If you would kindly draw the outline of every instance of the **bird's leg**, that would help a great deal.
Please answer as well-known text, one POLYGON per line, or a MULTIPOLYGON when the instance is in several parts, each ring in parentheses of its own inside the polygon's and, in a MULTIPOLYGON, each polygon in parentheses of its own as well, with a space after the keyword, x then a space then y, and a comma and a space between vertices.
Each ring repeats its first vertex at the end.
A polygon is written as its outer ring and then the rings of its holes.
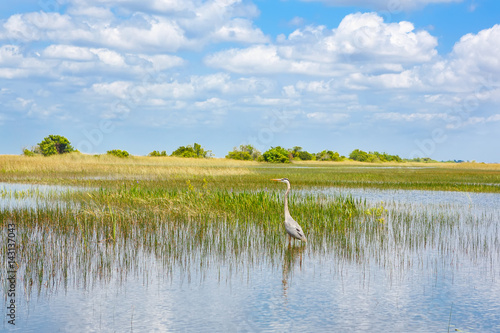
POLYGON ((289 242, 288 246, 291 247, 291 239, 292 239, 291 235, 288 235, 289 241, 289 242))

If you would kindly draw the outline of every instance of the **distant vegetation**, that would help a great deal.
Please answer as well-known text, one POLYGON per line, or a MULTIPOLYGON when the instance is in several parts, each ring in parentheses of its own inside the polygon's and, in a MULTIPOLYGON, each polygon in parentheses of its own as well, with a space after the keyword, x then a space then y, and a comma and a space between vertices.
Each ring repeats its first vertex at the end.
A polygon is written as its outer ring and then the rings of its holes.
POLYGON ((392 162, 390 161, 398 162, 402 162, 402 159, 397 155, 390 155, 385 153, 373 152, 365 152, 358 149, 355 149, 349 156, 349 158, 356 161, 365 162, 392 162))
POLYGON ((229 152, 227 156, 225 157, 229 159, 242 160, 258 160, 260 159, 262 155, 260 151, 255 148, 251 145, 240 145, 239 148, 235 147, 234 146, 233 151, 229 152))
POLYGON ((130 154, 127 151, 123 150, 116 149, 114 150, 107 151, 108 156, 109 155, 112 155, 117 157, 124 158, 129 157, 130 154))
POLYGON ((165 150, 161 152, 154 150, 154 151, 148 154, 148 156, 153 157, 155 157, 168 156, 165 150))
POLYGON ((272 147, 268 150, 262 155, 265 162, 276 163, 290 163, 291 159, 292 156, 290 152, 284 148, 278 146, 276 147, 272 147))
POLYGON ((46 137, 39 143, 30 150, 28 148, 23 149, 23 154, 27 156, 32 156, 39 155, 48 156, 60 154, 69 153, 76 151, 71 145, 68 139, 62 136, 56 135, 50 135, 46 137))
MULTIPOLYGON (((408 159, 404 159, 397 155, 391 155, 384 152, 366 152, 359 149, 353 150, 348 157, 340 155, 337 151, 326 150, 316 153, 312 153, 304 150, 299 146, 295 146, 287 149, 280 146, 272 147, 263 153, 251 145, 247 144, 236 147, 225 156, 227 159, 276 163, 290 163, 293 161, 343 161, 347 160, 372 163, 381 162, 418 162, 429 163, 438 162, 427 157, 408 159)), ((30 149, 24 148, 23 155, 30 156, 42 155, 47 156, 76 152, 68 139, 62 136, 56 135, 49 135, 43 139, 40 143, 30 149)), ((193 145, 181 146, 174 150, 170 156, 190 158, 209 158, 213 157, 211 150, 207 150, 199 144, 195 142, 193 145)), ((107 154, 119 157, 126 157, 131 156, 127 151, 115 149, 107 152, 107 154)), ((154 150, 147 156, 156 157, 169 156, 167 152, 154 150)), ((463 161, 453 161, 456 163, 463 161)))
POLYGON ((181 146, 174 151, 172 152, 172 156, 182 157, 195 158, 208 158, 212 156, 211 152, 212 151, 203 149, 200 144, 196 143, 195 142, 193 146, 190 145, 186 146, 181 146))

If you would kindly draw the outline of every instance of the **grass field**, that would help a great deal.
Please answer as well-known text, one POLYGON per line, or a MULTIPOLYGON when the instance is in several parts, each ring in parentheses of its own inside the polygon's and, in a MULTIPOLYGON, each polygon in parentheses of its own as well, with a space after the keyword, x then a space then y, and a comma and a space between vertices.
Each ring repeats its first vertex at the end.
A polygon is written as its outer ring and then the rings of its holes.
POLYGON ((210 188, 223 189, 260 189, 270 186, 269 178, 288 177, 294 186, 329 186, 456 191, 487 192, 500 193, 500 164, 456 163, 372 163, 350 162, 296 162, 289 165, 261 163, 223 159, 201 159, 166 157, 135 157, 123 159, 105 155, 93 156, 78 154, 47 157, 0 156, 0 181, 113 187, 121 184, 125 181, 139 181, 147 187, 184 188, 188 180, 193 184, 202 184, 204 178, 210 188))
MULTIPOLYGON (((40 199, 58 202, 52 206, 0 210, 1 225, 4 231, 8 223, 15 223, 17 230, 19 273, 28 289, 35 285, 39 290, 48 285, 63 286, 72 281, 87 283, 109 278, 118 271, 127 272, 138 270, 147 256, 160 257, 167 270, 177 265, 188 267, 194 262, 205 265, 209 262, 223 262, 225 266, 280 260, 285 256, 286 236, 283 225, 283 184, 271 182, 269 178, 288 177, 293 188, 349 187, 487 192, 500 193, 500 165, 476 164, 421 163, 373 164, 346 162, 301 162, 283 165, 216 159, 189 159, 166 157, 135 157, 124 159, 107 156, 71 155, 50 157, 0 156, 0 182, 85 186, 86 191, 65 191, 59 194, 36 192, 2 192, 0 198, 32 196, 40 199)), ((395 247, 411 253, 430 243, 445 251, 461 251, 445 234, 462 230, 461 242, 464 252, 487 253, 493 244, 499 244, 496 232, 491 240, 482 237, 470 238, 478 224, 473 218, 466 226, 460 217, 442 212, 387 211, 382 203, 378 206, 368 206, 363 200, 341 195, 330 198, 317 194, 296 194, 292 191, 290 202, 291 213, 302 226, 308 238, 307 250, 317 252, 335 250, 336 255, 361 263, 372 255, 379 259, 390 256, 395 247)), ((6 247, 2 246, 1 255, 5 255, 6 247)))

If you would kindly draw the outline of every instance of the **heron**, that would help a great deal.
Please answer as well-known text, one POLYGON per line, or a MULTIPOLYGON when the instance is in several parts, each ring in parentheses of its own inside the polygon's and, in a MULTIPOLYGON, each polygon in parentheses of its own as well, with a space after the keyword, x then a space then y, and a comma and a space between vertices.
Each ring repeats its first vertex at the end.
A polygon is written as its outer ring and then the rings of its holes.
POLYGON ((303 241, 307 243, 307 240, 301 227, 291 216, 288 207, 288 195, 290 191, 290 181, 286 178, 282 178, 280 179, 272 179, 270 180, 281 182, 287 184, 287 189, 285 194, 284 203, 285 219, 284 224, 285 222, 285 228, 288 234, 289 240, 289 246, 291 245, 291 241, 292 237, 299 240, 303 241))

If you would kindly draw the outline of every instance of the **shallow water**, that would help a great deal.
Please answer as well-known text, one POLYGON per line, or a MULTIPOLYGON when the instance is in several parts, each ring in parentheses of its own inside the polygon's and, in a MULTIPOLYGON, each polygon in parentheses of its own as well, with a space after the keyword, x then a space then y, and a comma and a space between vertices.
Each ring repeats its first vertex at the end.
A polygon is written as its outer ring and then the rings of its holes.
POLYGON ((58 206, 65 206, 67 203, 55 200, 47 200, 51 197, 53 197, 65 192, 81 191, 85 189, 72 186, 44 185, 34 184, 8 183, 0 182, 0 210, 9 210, 27 208, 31 208, 35 209, 40 208, 58 206))
POLYGON ((15 329, 3 317, 2 330, 26 332, 87 331, 111 332, 176 331, 240 331, 244 332, 265 331, 309 331, 444 332, 458 330, 468 332, 500 332, 500 244, 494 244, 499 235, 500 195, 479 193, 349 189, 329 188, 307 190, 327 197, 342 193, 365 199, 374 206, 383 203, 384 207, 423 215, 436 213, 458 217, 461 221, 456 230, 443 231, 443 237, 450 237, 448 248, 435 247, 438 242, 430 241, 425 245, 411 250, 388 246, 390 250, 370 253, 359 260, 348 260, 329 249, 314 251, 311 243, 306 247, 283 247, 277 261, 263 259, 250 262, 244 256, 232 266, 231 259, 209 258, 210 265, 201 267, 201 261, 195 254, 184 266, 164 267, 161 258, 141 252, 137 256, 141 260, 125 277, 116 272, 108 279, 94 281, 85 287, 77 282, 62 288, 42 287, 41 292, 27 295, 20 286, 16 300, 18 305, 15 329), (472 245, 456 245, 457 251, 453 251, 455 244, 470 234, 488 238, 484 241, 489 247, 480 256, 473 252, 472 245))

